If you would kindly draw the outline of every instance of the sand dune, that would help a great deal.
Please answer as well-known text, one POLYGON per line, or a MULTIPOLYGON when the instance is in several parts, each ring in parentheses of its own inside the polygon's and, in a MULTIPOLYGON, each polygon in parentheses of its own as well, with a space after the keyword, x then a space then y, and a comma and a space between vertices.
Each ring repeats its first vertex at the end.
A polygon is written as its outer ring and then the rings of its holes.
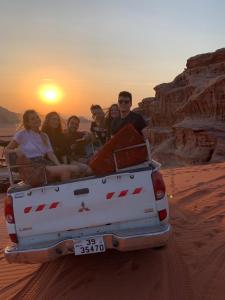
POLYGON ((184 300, 188 299, 195 300, 221 300, 225 298, 225 286, 224 282, 225 274, 224 246, 225 242, 225 164, 219 164, 170 169, 163 171, 167 186, 168 194, 172 194, 170 199, 171 221, 173 228, 173 233, 167 247, 163 249, 153 250, 146 250, 123 253, 111 251, 104 254, 78 257, 70 256, 40 266, 36 265, 10 265, 5 262, 2 251, 4 246, 8 241, 4 226, 2 214, 2 202, 0 206, 1 215, 0 224, 1 245, 0 262, 0 299, 99 299, 106 299, 113 300, 124 299, 184 300))
POLYGON ((3 202, 2 204, 3 194, 0 197, 0 299, 10 299, 16 294, 23 289, 24 285, 29 281, 39 266, 35 265, 19 265, 8 264, 4 257, 3 250, 6 245, 10 243, 7 235, 3 215, 3 202))

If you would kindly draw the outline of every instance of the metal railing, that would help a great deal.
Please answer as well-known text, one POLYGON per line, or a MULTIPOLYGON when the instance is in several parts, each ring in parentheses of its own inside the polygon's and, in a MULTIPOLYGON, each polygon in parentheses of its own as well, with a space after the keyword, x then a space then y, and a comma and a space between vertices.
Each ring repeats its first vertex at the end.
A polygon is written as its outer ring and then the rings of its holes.
MULTIPOLYGON (((18 168, 29 167, 43 167, 44 169, 44 184, 48 184, 47 176, 46 171, 46 166, 43 164, 35 162, 28 163, 22 164, 18 164, 16 163, 17 155, 15 152, 8 152, 6 155, 5 160, 9 175, 9 177, 10 185, 13 186, 14 184, 14 178, 13 173, 17 172, 18 174, 18 168), (14 157, 11 156, 15 155, 14 156, 14 157)), ((146 147, 147 153, 146 161, 149 165, 153 162, 151 154, 151 146, 149 142, 146 138, 145 142, 140 144, 129 146, 122 148, 113 151, 113 158, 116 172, 118 172, 124 169, 124 166, 123 168, 119 168, 117 158, 117 154, 122 151, 127 150, 138 148, 146 147)), ((92 143, 92 147, 94 151, 94 146, 92 143)))
POLYGON ((0 138, 0 146, 2 149, 2 151, 0 153, 0 165, 5 167, 6 166, 6 162, 5 155, 4 156, 6 146, 8 145, 10 141, 9 140, 5 140, 3 139, 8 139, 10 138, 11 140, 12 136, 10 135, 1 135, 0 138))
POLYGON ((127 150, 133 149, 137 148, 146 147, 147 151, 147 161, 150 165, 152 163, 151 148, 148 138, 147 140, 146 138, 145 142, 140 144, 129 146, 115 150, 114 152, 113 150, 113 156, 116 172, 120 171, 121 170, 125 168, 119 168, 118 165, 116 154, 122 151, 127 150))
MULTIPOLYGON (((37 162, 23 163, 16 163, 17 157, 18 157, 16 152, 10 152, 6 153, 6 163, 8 171, 9 176, 10 186, 12 186, 16 183, 14 183, 14 178, 13 173, 20 173, 19 171, 19 168, 39 168, 43 168, 44 172, 44 184, 47 184, 48 182, 47 177, 46 168, 45 164, 44 164, 37 162)), ((21 178, 24 177, 20 174, 21 178)), ((24 181, 26 184, 25 180, 24 181)))

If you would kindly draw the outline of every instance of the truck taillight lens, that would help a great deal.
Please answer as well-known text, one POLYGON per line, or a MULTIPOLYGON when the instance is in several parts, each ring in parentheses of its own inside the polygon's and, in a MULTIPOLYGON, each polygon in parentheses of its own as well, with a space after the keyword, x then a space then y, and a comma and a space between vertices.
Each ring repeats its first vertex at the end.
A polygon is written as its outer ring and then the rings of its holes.
MULTIPOLYGON (((14 214, 13 209, 13 200, 11 196, 7 196, 4 201, 4 211, 6 222, 10 224, 15 224, 14 214)), ((9 236, 12 242, 14 243, 18 243, 17 233, 9 233, 9 236)))
POLYGON ((17 234, 9 234, 10 240, 14 243, 18 243, 18 241, 17 234))
POLYGON ((165 185, 163 179, 163 178, 160 172, 157 171, 152 173, 152 179, 154 191, 155 196, 156 200, 158 200, 162 199, 165 195, 165 185))
POLYGON ((4 208, 5 218, 7 222, 7 223, 12 224, 16 223, 15 222, 13 208, 13 200, 11 196, 7 196, 5 199, 4 204, 4 208))
POLYGON ((165 209, 158 211, 158 213, 160 221, 163 221, 167 216, 167 210, 165 209))

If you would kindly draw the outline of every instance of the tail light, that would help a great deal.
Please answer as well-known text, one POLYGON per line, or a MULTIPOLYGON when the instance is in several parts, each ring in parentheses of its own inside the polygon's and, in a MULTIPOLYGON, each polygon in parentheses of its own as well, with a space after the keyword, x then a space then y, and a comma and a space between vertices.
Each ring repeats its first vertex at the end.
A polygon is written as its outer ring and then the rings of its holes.
POLYGON ((17 234, 9 234, 10 240, 14 243, 18 243, 18 241, 17 234))
POLYGON ((166 190, 162 175, 161 174, 161 173, 157 171, 152 173, 152 179, 154 191, 155 196, 156 200, 158 200, 162 199, 165 195, 165 190, 166 190))
POLYGON ((7 196, 5 199, 4 206, 5 216, 5 220, 6 218, 7 223, 11 224, 15 224, 14 214, 13 209, 13 201, 11 196, 7 196))
MULTIPOLYGON (((13 207, 13 200, 11 196, 7 196, 5 199, 4 204, 4 211, 6 222, 9 224, 15 225, 15 221, 13 207)), ((12 242, 17 243, 18 241, 16 233, 9 233, 9 236, 12 242)))
POLYGON ((158 213, 160 221, 164 220, 167 216, 167 210, 165 209, 158 211, 158 213))

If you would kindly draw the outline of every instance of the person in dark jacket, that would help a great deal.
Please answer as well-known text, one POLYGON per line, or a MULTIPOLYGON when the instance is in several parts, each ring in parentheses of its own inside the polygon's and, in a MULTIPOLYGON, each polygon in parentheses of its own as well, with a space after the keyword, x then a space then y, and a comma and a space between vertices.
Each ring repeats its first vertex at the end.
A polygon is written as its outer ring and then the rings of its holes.
POLYGON ((114 134, 119 131, 122 127, 129 123, 133 125, 136 130, 141 134, 142 134, 145 139, 149 139, 150 137, 150 132, 145 121, 141 115, 131 111, 132 101, 132 96, 131 92, 123 91, 119 93, 118 100, 118 104, 120 112, 120 116, 113 121, 112 128, 112 134, 114 134))

